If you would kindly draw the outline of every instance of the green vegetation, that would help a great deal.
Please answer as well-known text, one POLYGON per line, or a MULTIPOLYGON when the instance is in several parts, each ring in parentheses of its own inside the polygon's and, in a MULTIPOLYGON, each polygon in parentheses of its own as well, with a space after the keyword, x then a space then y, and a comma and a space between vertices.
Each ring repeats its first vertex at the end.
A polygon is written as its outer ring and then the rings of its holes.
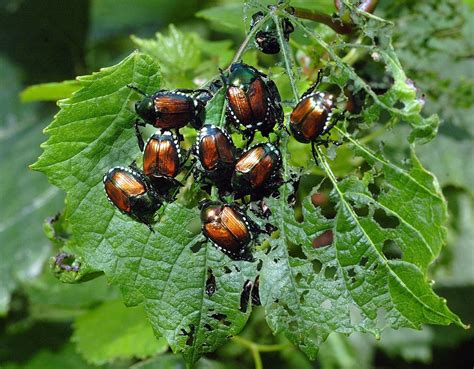
MULTIPOLYGON (((473 171, 474 61, 474 15, 471 3, 452 0, 442 2, 380 1, 374 14, 362 12, 345 0, 340 16, 358 29, 351 35, 340 35, 326 25, 303 19, 285 10, 288 4, 269 9, 265 1, 205 1, 198 7, 187 1, 105 1, 75 2, 65 6, 54 0, 44 10, 30 1, 11 0, 0 6, 0 17, 8 38, 0 48, 0 73, 3 119, 0 128, 1 207, 0 212, 0 368, 274 368, 471 367, 473 336, 468 326, 474 316, 471 300, 474 292, 473 213, 473 171), (108 204, 101 179, 108 168, 141 160, 134 132, 136 92, 126 87, 130 83, 151 94, 161 88, 197 88, 219 76, 219 70, 240 59, 263 70, 278 85, 287 120, 300 95, 313 83, 319 70, 325 72, 322 87, 336 95, 340 113, 351 98, 363 109, 344 116, 330 134, 343 145, 316 148, 317 166, 312 158, 310 145, 299 144, 282 129, 278 133, 285 181, 278 197, 267 198, 271 223, 279 230, 254 246, 255 262, 230 260, 201 235, 197 202, 207 196, 190 175, 174 203, 166 203, 159 211, 154 233, 108 204), (249 30, 250 17, 259 10, 275 22, 282 51, 274 56, 262 54, 252 45, 256 29, 249 30), (241 290, 247 280, 255 281, 259 275, 261 305, 241 309, 241 290), (287 16, 296 29, 286 43, 278 20, 287 16), (61 270, 53 256, 66 251, 66 264, 78 266, 78 270, 61 270), (290 180, 295 173, 302 176, 294 208, 288 204, 296 188, 290 180), (206 293, 206 282, 212 272, 216 285, 215 293, 206 293), (34 38, 24 39, 25 19, 35 19, 27 25, 34 38), (332 239, 329 246, 318 247, 320 239, 329 233, 332 239), (47 48, 31 44, 46 39, 47 48)), ((226 102, 221 89, 206 106, 206 123, 224 125, 226 102)), ((333 1, 288 1, 294 7, 337 16, 333 1)), ((185 148, 191 147, 196 134, 193 128, 184 128, 185 148)), ((265 222, 251 215, 262 228, 265 222)))

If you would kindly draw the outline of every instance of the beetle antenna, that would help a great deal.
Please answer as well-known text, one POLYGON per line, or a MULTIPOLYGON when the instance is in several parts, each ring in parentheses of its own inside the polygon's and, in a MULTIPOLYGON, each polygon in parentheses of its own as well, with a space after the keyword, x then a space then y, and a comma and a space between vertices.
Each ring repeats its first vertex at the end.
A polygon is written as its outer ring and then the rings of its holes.
POLYGON ((148 97, 149 97, 149 95, 135 86, 131 84, 127 84, 127 87, 137 92, 143 96, 148 97))

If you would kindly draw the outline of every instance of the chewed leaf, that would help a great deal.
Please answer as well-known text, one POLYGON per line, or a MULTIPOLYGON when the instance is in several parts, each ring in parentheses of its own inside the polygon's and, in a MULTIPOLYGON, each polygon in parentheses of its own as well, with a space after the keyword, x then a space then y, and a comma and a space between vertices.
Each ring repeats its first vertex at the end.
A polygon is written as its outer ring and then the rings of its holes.
POLYGON ((272 242, 272 248, 263 265, 260 286, 269 324, 277 333, 282 331, 310 357, 314 357, 321 342, 333 331, 344 333, 358 331, 371 332, 377 336, 385 326, 420 328, 422 324, 462 324, 458 317, 447 308, 445 300, 435 295, 426 277, 427 266, 438 256, 446 235, 443 226, 446 219, 446 207, 438 186, 431 174, 425 171, 413 154, 410 168, 404 169, 391 163, 354 141, 357 151, 376 169, 360 178, 353 176, 340 181, 333 176, 324 156, 319 157, 333 187, 329 197, 335 211, 335 217, 325 217, 321 208, 315 208, 308 198, 303 205, 304 221, 300 223, 274 199, 270 205, 274 210, 272 221, 280 225, 280 238, 272 242), (332 242, 324 248, 311 241, 332 230, 332 242))
MULTIPOLYGON (((251 311, 240 311, 240 296, 245 280, 255 280, 256 275, 254 263, 243 262, 233 263, 212 245, 204 243, 199 231, 199 218, 197 210, 191 210, 177 204, 165 204, 159 223, 154 226, 155 232, 123 215, 107 202, 102 183, 103 174, 112 166, 127 165, 140 155, 133 128, 134 115, 133 104, 139 97, 125 85, 132 83, 149 93, 159 88, 160 74, 157 65, 147 56, 135 52, 119 64, 89 76, 79 78, 82 88, 70 98, 60 102, 61 110, 46 131, 50 137, 43 146, 45 151, 33 168, 47 174, 51 182, 67 192, 66 217, 71 226, 71 242, 78 246, 75 251, 88 267, 105 273, 110 282, 120 287, 127 305, 143 303, 149 319, 157 334, 166 338, 169 345, 176 352, 182 351, 189 362, 196 362, 203 353, 213 351, 230 336, 239 332, 245 324, 251 311), (206 283, 211 272, 216 284, 206 293, 206 283)), ((219 120, 222 115, 222 95, 209 103, 211 113, 219 120)))

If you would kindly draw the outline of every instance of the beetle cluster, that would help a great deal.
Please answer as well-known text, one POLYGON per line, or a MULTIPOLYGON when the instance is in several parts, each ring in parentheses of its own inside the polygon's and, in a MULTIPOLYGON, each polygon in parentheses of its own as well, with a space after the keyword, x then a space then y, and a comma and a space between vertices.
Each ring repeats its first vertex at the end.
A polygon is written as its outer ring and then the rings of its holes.
MULTIPOLYGON (((274 193, 283 182, 281 174, 282 160, 277 141, 271 142, 270 133, 274 132, 278 138, 283 128, 284 115, 277 86, 267 76, 252 66, 241 63, 233 63, 226 72, 221 72, 221 83, 213 82, 210 90, 160 90, 150 96, 133 86, 129 86, 145 97, 135 104, 135 110, 140 119, 134 123, 139 148, 143 154, 143 168, 139 169, 134 162, 130 167, 113 167, 104 177, 104 187, 109 200, 124 213, 145 224, 151 229, 155 213, 163 203, 173 201, 174 194, 182 184, 175 178, 185 166, 189 156, 193 157, 188 173, 194 172, 194 177, 208 193, 212 187, 217 187, 220 201, 205 200, 200 203, 202 231, 217 247, 233 259, 252 260, 249 245, 257 233, 271 233, 273 226, 262 231, 248 216, 243 206, 235 201, 255 203, 274 193), (229 129, 242 135, 247 144, 244 148, 237 148, 227 129, 205 123, 205 106, 220 87, 224 88, 226 103, 226 122, 229 129), (183 139, 178 130, 189 123, 198 131, 196 141, 186 154, 179 144, 183 139), (144 143, 139 127, 150 124, 159 129, 144 143), (257 131, 268 140, 250 146, 257 131), (223 196, 232 196, 233 202, 222 200, 223 196)), ((315 91, 319 81, 305 92, 291 114, 289 129, 295 139, 301 142, 311 142, 313 146, 326 141, 320 139, 335 123, 331 121, 333 99, 331 95, 315 91)))

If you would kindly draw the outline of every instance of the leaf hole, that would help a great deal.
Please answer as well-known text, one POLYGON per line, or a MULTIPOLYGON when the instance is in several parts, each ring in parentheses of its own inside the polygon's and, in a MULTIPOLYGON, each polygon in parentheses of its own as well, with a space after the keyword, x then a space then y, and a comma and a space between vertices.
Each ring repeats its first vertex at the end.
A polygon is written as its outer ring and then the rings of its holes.
POLYGON ((291 320, 289 323, 289 330, 292 332, 296 332, 298 328, 298 325, 296 321, 295 320, 291 320))
POLYGON ((191 251, 194 253, 198 253, 202 248, 206 242, 207 241, 202 241, 204 242, 199 242, 195 243, 192 247, 191 245, 191 251))
POLYGON ((316 208, 320 209, 321 213, 324 217, 328 219, 332 219, 335 218, 336 214, 336 210, 335 205, 331 202, 327 193, 328 192, 315 192, 315 193, 311 195, 311 199, 312 203, 315 207, 316 208))
POLYGON ((322 265, 321 261, 317 259, 313 259, 312 262, 313 271, 315 274, 319 274, 322 268, 322 265))
POLYGON ((190 324, 189 327, 189 331, 188 333, 185 329, 181 329, 181 335, 185 336, 189 336, 188 337, 186 341, 186 345, 191 346, 193 345, 194 340, 195 326, 192 324, 190 324))
POLYGON ((204 327, 207 331, 211 331, 213 330, 212 326, 207 323, 205 325, 204 323, 204 327))
POLYGON ((355 207, 354 210, 356 214, 360 217, 366 217, 369 213, 369 208, 368 206, 364 206, 362 207, 355 207))
POLYGON ((397 217, 390 215, 387 214, 384 210, 380 209, 376 209, 374 213, 373 218, 381 227, 386 229, 389 228, 396 228, 400 223, 399 219, 397 217))
POLYGON ((212 296, 216 291, 216 281, 211 268, 209 268, 207 272, 207 276, 206 285, 205 289, 208 296, 212 296))
POLYGON ((218 321, 222 324, 226 326, 230 326, 231 324, 231 322, 227 320, 227 315, 225 314, 220 313, 216 313, 211 315, 210 316, 210 317, 218 321))
POLYGON ((359 307, 353 304, 349 304, 349 313, 350 317, 351 325, 355 326, 359 324, 362 320, 362 315, 360 310, 359 307))
POLYGON ((287 312, 289 316, 293 317, 297 315, 296 314, 286 303, 282 305, 283 309, 287 312))
POLYGON ((364 258, 363 256, 359 262, 359 265, 362 267, 364 267, 367 263, 369 259, 368 257, 364 256, 364 258))
POLYGON ((374 183, 369 183, 368 188, 374 199, 377 199, 380 193, 380 187, 374 183))
POLYGON ((292 258, 307 259, 306 255, 304 253, 301 245, 290 244, 289 246, 288 244, 288 252, 289 256, 294 257, 292 258))
POLYGON ((297 273, 295 277, 295 282, 299 284, 301 281, 303 277, 304 276, 300 273, 297 273))
POLYGON ((261 305, 261 303, 259 291, 259 276, 258 274, 254 282, 251 295, 253 305, 257 306, 261 305))
POLYGON ((240 299, 240 311, 245 313, 246 312, 248 308, 248 304, 250 296, 251 291, 253 286, 253 284, 250 280, 246 280, 244 283, 241 294, 240 299))
POLYGON ((398 100, 394 105, 395 108, 398 109, 403 110, 405 108, 405 104, 402 101, 398 100))
POLYGON ((276 264, 278 264, 280 260, 279 258, 275 258, 274 260, 273 258, 273 262, 276 264))
POLYGON ((328 310, 332 309, 332 302, 328 299, 324 300, 321 304, 321 308, 326 309, 324 310, 328 310))
POLYGON ((326 279, 331 279, 335 278, 337 269, 335 268, 337 267, 330 266, 325 268, 324 275, 326 279))
POLYGON ((312 244, 313 248, 319 248, 331 245, 333 241, 333 231, 331 230, 327 230, 321 234, 317 236, 313 239, 312 244))
POLYGON ((309 290, 304 290, 300 296, 300 302, 302 305, 305 301, 305 297, 309 292, 309 290))
POLYGON ((229 267, 225 266, 224 267, 223 269, 225 274, 230 274, 232 271, 229 267))
POLYGON ((386 240, 383 245, 382 250, 382 251, 386 258, 390 260, 397 259, 401 259, 402 257, 402 251, 398 244, 395 241, 391 240, 386 240))
POLYGON ((259 271, 260 271, 263 265, 263 260, 260 259, 257 264, 256 270, 259 271))
POLYGON ((377 309, 376 326, 377 328, 382 329, 386 327, 387 325, 387 321, 386 317, 387 315, 387 311, 383 308, 379 308, 377 309))

